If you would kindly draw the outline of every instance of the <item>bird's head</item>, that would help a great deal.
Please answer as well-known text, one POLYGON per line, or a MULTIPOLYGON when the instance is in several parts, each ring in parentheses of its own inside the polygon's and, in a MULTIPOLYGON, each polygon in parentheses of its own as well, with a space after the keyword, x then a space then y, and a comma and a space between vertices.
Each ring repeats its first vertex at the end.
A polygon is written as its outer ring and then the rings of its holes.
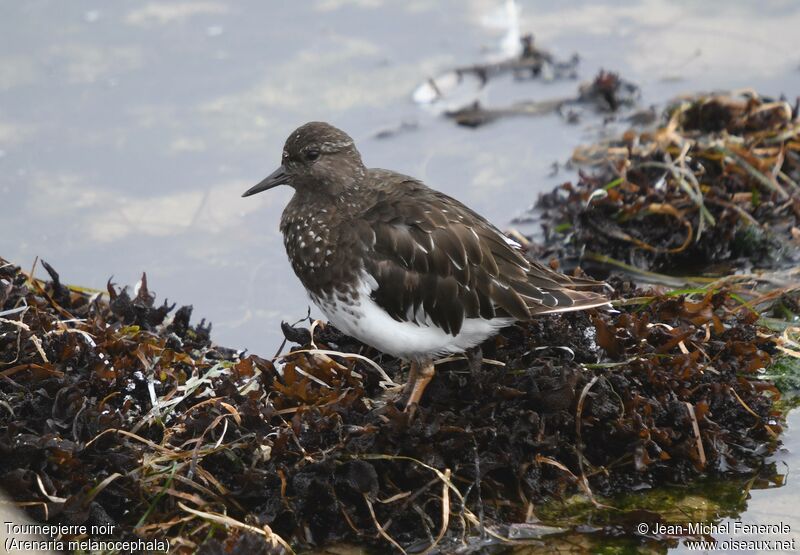
POLYGON ((310 122, 296 129, 286 140, 282 155, 282 162, 279 168, 259 183, 247 190, 242 196, 246 197, 270 189, 279 185, 288 184, 298 191, 337 195, 361 181, 366 171, 358 151, 351 137, 332 125, 322 122, 310 122))

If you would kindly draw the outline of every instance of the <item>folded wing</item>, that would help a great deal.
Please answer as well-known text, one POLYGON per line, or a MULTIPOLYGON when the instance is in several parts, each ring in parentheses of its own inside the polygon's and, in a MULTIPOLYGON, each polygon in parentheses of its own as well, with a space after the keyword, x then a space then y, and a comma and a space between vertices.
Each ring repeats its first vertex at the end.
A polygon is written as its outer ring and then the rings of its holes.
POLYGON ((453 335, 458 334, 466 318, 526 320, 537 314, 576 310, 607 304, 606 297, 587 289, 603 285, 593 280, 571 278, 524 257, 517 246, 486 220, 456 200, 407 177, 393 183, 376 194, 376 201, 366 213, 358 234, 364 238, 365 269, 377 282, 372 298, 395 319, 436 326, 453 335))

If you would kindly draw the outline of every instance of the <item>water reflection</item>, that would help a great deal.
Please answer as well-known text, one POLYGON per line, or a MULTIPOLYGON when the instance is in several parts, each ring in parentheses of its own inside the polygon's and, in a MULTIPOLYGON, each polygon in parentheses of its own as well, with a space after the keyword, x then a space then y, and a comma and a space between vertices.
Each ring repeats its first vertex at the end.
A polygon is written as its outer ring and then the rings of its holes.
MULTIPOLYGON (((787 469, 796 467, 800 458, 800 446, 792 433, 783 449, 776 453, 755 477, 739 476, 702 481, 683 486, 666 485, 654 490, 642 491, 603 501, 609 506, 597 509, 582 495, 563 503, 553 502, 538 508, 538 514, 548 523, 572 529, 565 533, 550 536, 542 543, 504 551, 514 555, 532 555, 542 553, 697 553, 686 542, 699 539, 719 542, 724 546, 726 541, 789 540, 800 544, 799 521, 791 501, 797 497, 797 489, 787 477, 787 469), (679 534, 665 537, 654 533, 654 521, 667 527, 689 529, 690 525, 714 524, 713 532, 705 536, 683 537, 679 534), (750 533, 755 525, 781 525, 789 526, 785 534, 770 534, 750 533), (642 522, 648 523, 648 533, 638 537, 635 531, 642 522), (731 533, 715 533, 727 529, 731 533)), ((793 431, 800 425, 800 414, 796 411, 789 415, 789 426, 793 431)), ((736 549, 719 549, 722 553, 738 552, 736 549)), ((744 552, 759 552, 751 549, 744 552)))

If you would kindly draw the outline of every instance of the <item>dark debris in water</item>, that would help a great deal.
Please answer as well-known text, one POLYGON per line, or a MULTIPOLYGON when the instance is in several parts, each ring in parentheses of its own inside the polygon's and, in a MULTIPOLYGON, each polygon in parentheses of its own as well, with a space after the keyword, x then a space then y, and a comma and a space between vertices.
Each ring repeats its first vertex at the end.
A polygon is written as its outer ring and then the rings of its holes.
MULTIPOLYGON (((529 33, 520 39, 521 44, 517 54, 487 62, 453 68, 423 82, 411 94, 416 103, 429 106, 461 126, 476 128, 506 117, 539 116, 555 113, 569 123, 578 123, 586 112, 600 114, 608 120, 616 118, 641 118, 641 114, 632 114, 640 98, 640 88, 613 71, 600 70, 592 80, 579 86, 575 96, 538 100, 526 100, 508 104, 486 103, 481 94, 492 81, 510 74, 516 82, 571 80, 577 79, 580 57, 576 54, 566 60, 560 60, 537 44, 529 33)), ((410 129, 408 124, 401 125, 378 132, 375 138, 385 138, 410 129)))
POLYGON ((272 361, 213 345, 206 323, 190 325, 191 308, 157 303, 144 276, 134 294, 109 284, 107 296, 66 287, 49 265, 50 281, 33 280, 12 264, 0 260, 0 485, 36 519, 62 523, 113 524, 121 537, 167 537, 176 552, 227 553, 280 553, 296 547, 346 541, 420 551, 434 544, 449 553, 484 532, 495 539, 525 532, 534 538, 536 526, 529 524, 541 501, 582 493, 588 500, 668 483, 686 483, 702 475, 723 476, 753 472, 775 445, 780 429, 776 387, 758 377, 778 353, 779 341, 760 326, 756 315, 724 287, 699 295, 659 295, 620 279, 611 280, 620 310, 550 316, 507 329, 484 345, 484 365, 473 373, 465 360, 444 361, 413 418, 395 405, 390 376, 401 383, 401 365, 327 326, 282 327, 289 342, 301 344, 272 361))
POLYGON ((459 125, 470 127, 479 127, 501 118, 512 116, 539 116, 556 113, 569 123, 578 123, 584 111, 590 110, 596 113, 609 115, 636 107, 640 94, 638 86, 623 79, 616 73, 601 70, 591 82, 580 85, 576 96, 539 101, 522 101, 503 107, 486 107, 478 100, 468 105, 445 113, 459 125))
MULTIPOLYGON (((540 80, 545 81, 577 79, 579 58, 576 54, 568 60, 557 60, 553 55, 537 46, 530 34, 521 38, 521 48, 518 55, 497 61, 454 68, 428 79, 417 87, 412 96, 417 103, 431 106, 460 125, 468 127, 479 127, 501 118, 516 116, 538 116, 556 113, 570 123, 577 123, 585 112, 589 111, 611 117, 630 111, 637 104, 640 94, 638 86, 620 77, 617 73, 601 70, 593 80, 580 86, 574 96, 538 101, 522 101, 507 105, 488 105, 479 98, 481 93, 493 79, 511 74, 516 81, 540 80)), ((375 137, 386 138, 409 128, 402 124, 396 128, 379 132, 375 137)))
POLYGON ((453 68, 435 77, 431 77, 418 86, 413 96, 418 103, 427 104, 450 100, 450 95, 461 85, 469 80, 482 89, 490 80, 503 75, 512 74, 515 79, 520 80, 540 79, 544 80, 573 79, 577 78, 577 68, 579 61, 577 54, 566 60, 558 60, 549 52, 541 48, 536 44, 532 35, 528 34, 520 38, 521 48, 518 55, 504 59, 453 68))

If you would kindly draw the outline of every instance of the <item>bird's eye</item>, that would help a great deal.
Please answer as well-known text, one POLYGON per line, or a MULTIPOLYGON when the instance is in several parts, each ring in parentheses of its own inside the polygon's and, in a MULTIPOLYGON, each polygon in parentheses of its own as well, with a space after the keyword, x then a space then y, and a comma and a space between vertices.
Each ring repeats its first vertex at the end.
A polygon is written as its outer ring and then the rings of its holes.
POLYGON ((305 158, 309 161, 313 161, 317 160, 320 156, 320 151, 316 149, 308 149, 305 154, 305 158))

